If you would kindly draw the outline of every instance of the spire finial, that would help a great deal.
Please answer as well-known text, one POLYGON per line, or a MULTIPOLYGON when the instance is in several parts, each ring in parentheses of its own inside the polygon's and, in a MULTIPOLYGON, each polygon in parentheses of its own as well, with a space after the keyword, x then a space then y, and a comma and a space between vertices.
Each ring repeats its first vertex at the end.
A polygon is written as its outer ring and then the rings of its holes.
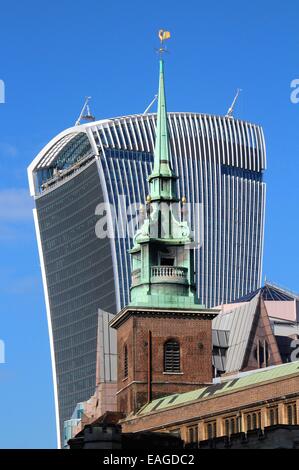
POLYGON ((158 36, 160 40, 160 46, 159 51, 158 49, 160 56, 161 59, 162 55, 166 50, 163 45, 165 40, 169 39, 171 36, 169 31, 166 31, 162 29, 160 29, 158 33, 158 36))

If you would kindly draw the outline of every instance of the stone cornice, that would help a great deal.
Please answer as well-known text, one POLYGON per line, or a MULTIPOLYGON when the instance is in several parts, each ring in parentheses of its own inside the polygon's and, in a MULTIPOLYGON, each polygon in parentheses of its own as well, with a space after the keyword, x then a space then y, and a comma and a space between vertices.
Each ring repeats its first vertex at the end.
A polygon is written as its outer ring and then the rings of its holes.
POLYGON ((174 309, 167 308, 145 307, 126 307, 119 312, 109 323, 110 327, 117 329, 123 323, 132 316, 142 317, 171 318, 175 317, 179 318, 192 319, 196 319, 200 320, 207 319, 211 320, 218 314, 220 310, 212 309, 192 309, 172 308, 174 309))

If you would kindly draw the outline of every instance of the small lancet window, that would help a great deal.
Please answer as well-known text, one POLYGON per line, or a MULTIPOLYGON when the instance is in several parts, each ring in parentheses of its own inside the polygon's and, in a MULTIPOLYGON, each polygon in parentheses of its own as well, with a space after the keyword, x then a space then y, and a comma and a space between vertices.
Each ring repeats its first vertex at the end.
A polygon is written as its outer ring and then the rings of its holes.
POLYGON ((180 372, 180 345, 178 341, 174 340, 168 340, 164 345, 164 372, 172 373, 176 373, 180 372))
POLYGON ((128 349, 126 344, 124 347, 124 378, 127 378, 128 376, 128 349))

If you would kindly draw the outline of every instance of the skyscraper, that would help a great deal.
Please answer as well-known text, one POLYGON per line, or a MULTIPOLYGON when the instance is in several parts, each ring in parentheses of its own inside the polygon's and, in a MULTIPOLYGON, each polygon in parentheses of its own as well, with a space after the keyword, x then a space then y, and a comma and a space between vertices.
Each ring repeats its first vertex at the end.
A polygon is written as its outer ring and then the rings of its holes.
MULTIPOLYGON (((95 384, 98 308, 114 313, 129 303, 131 268, 128 251, 132 245, 132 240, 126 232, 126 220, 114 226, 114 238, 97 238, 94 228, 99 219, 98 203, 110 204, 114 213, 119 214, 123 205, 137 210, 149 192, 147 179, 152 170, 156 123, 156 114, 142 114, 103 120, 73 127, 59 134, 44 147, 28 168, 30 191, 35 200, 34 215, 47 309, 54 378, 56 412, 61 424, 70 417, 76 404, 86 399, 93 393, 95 384)), ((201 245, 195 255, 196 286, 200 302, 208 307, 228 302, 244 295, 260 286, 264 223, 265 187, 262 176, 265 165, 265 144, 261 127, 250 123, 232 118, 192 113, 168 113, 169 142, 173 168, 178 177, 178 199, 185 197, 191 204, 191 217, 196 235, 200 231, 201 245)))

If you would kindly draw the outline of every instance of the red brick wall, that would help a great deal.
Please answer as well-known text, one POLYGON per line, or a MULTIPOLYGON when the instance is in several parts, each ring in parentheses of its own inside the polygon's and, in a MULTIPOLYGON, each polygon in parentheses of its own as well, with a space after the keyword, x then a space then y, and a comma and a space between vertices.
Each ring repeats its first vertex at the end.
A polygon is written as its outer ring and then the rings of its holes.
POLYGON ((152 399, 172 393, 178 393, 195 389, 201 385, 212 381, 212 343, 211 320, 206 319, 182 317, 158 317, 153 313, 152 315, 132 316, 118 328, 117 340, 118 354, 118 410, 127 413, 139 409, 147 400, 148 364, 148 331, 152 332, 152 399), (164 342, 171 338, 178 340, 180 344, 181 374, 164 374, 164 342), (128 350, 128 377, 124 379, 124 347, 126 343, 128 350))

